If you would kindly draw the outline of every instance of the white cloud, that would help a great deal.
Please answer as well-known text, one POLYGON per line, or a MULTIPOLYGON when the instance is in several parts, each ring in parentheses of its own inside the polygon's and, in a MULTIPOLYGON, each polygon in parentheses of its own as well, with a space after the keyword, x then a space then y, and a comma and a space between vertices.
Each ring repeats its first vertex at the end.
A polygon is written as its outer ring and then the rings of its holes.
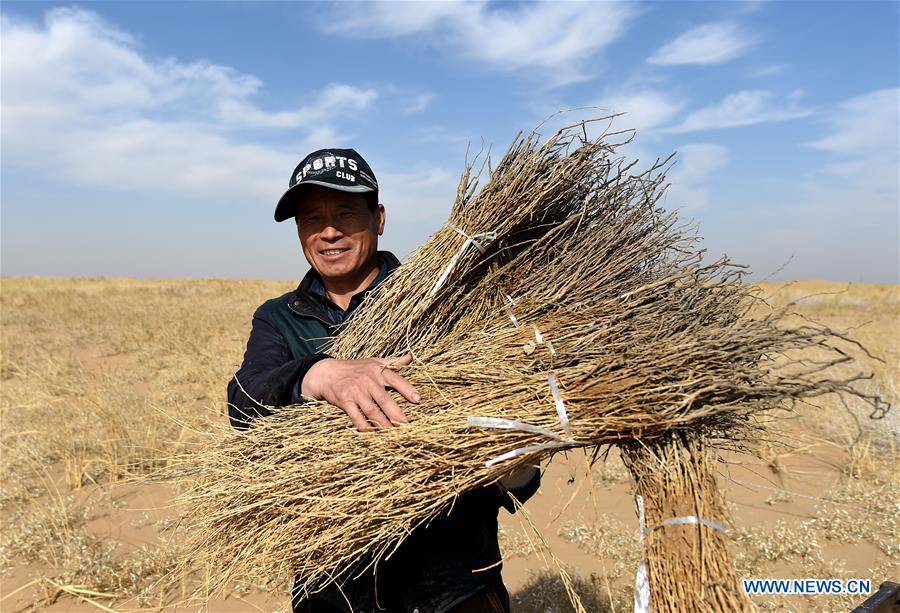
POLYGON ((896 157, 900 132, 900 88, 880 90, 852 98, 840 104, 837 109, 826 118, 832 129, 830 134, 810 144, 812 147, 838 153, 863 155, 878 152, 892 153, 896 157))
POLYGON ((702 25, 685 32, 673 40, 665 44, 646 60, 650 63, 661 65, 700 64, 717 64, 727 62, 740 56, 754 44, 755 39, 732 22, 715 22, 702 25))
POLYGON ((423 2, 394 3, 390 2, 344 2, 322 20, 322 27, 329 31, 355 36, 371 38, 389 38, 431 31, 444 21, 459 21, 464 14, 481 12, 482 2, 423 2))
POLYGON ((429 43, 450 47, 467 59, 475 60, 492 69, 504 71, 539 70, 542 78, 560 84, 586 78, 585 63, 604 48, 622 36, 631 20, 640 10, 633 4, 607 2, 588 3, 572 2, 550 2, 492 5, 482 2, 427 2, 405 3, 384 2, 341 4, 321 22, 324 30, 348 36, 367 38, 386 38, 415 35, 427 36, 429 43))
POLYGON ((344 114, 365 109, 376 99, 377 93, 371 89, 363 89, 341 84, 332 84, 317 94, 316 98, 311 104, 289 111, 267 112, 260 109, 244 98, 229 98, 220 102, 219 115, 223 123, 230 127, 253 128, 295 128, 300 127, 309 128, 322 125, 337 113, 344 114))
POLYGON ((882 277, 896 282, 900 280, 900 183, 900 88, 880 90, 857 96, 843 102, 824 117, 830 126, 830 133, 809 145, 836 154, 841 160, 825 164, 807 187, 808 197, 798 205, 812 210, 825 208, 838 221, 832 227, 858 231, 858 241, 864 248, 874 270, 882 271, 882 277))
POLYGON ((405 114, 415 114, 424 112, 435 97, 433 93, 420 93, 413 97, 405 110, 405 114))
POLYGON ((729 150, 721 145, 705 143, 683 145, 677 148, 677 163, 667 177, 671 184, 665 196, 665 202, 670 207, 690 212, 706 208, 709 203, 708 183, 716 171, 724 167, 728 163, 729 150))
POLYGON ((796 189, 781 195, 770 204, 739 213, 743 218, 731 220, 745 229, 734 239, 747 253, 758 259, 756 270, 767 273, 776 269, 792 254, 796 254, 793 263, 776 278, 822 278, 869 282, 900 283, 900 113, 900 92, 896 89, 885 89, 857 96, 843 102, 823 115, 830 131, 810 146, 832 154, 835 159, 798 177, 796 189))
POLYGON ((617 119, 616 124, 617 129, 633 128, 639 130, 648 130, 666 123, 677 115, 685 106, 686 102, 664 93, 652 90, 644 90, 639 92, 619 94, 606 97, 598 102, 597 106, 615 113, 624 112, 625 115, 617 119))
POLYGON ((780 100, 773 92, 761 90, 745 90, 727 96, 719 103, 705 107, 691 113, 680 123, 663 131, 670 133, 679 133, 703 130, 708 130, 790 120, 811 115, 812 111, 802 108, 798 105, 799 91, 780 100))
POLYGON ((741 228, 729 237, 728 253, 753 264, 755 273, 766 276, 777 270, 793 255, 793 261, 775 279, 818 278, 859 282, 900 283, 900 213, 898 209, 897 164, 890 169, 885 165, 859 176, 837 178, 826 170, 815 173, 789 194, 781 194, 769 204, 763 204, 743 210, 732 208, 729 212, 728 225, 741 228), (893 179, 886 175, 870 183, 870 176, 882 171, 891 172, 893 179), (887 181, 894 185, 888 189, 887 181))
POLYGON ((458 174, 444 168, 432 168, 422 167, 400 172, 383 171, 378 174, 381 198, 385 205, 386 213, 386 229, 382 245, 388 245, 395 254, 402 258, 409 254, 423 242, 428 236, 438 230, 446 222, 455 199, 459 178, 458 174))
POLYGON ((386 207, 394 217, 400 217, 407 221, 416 221, 437 219, 446 220, 455 198, 459 175, 442 168, 421 168, 416 170, 398 173, 389 171, 379 173, 379 187, 386 207))
POLYGON ((778 75, 783 73, 787 68, 787 64, 774 64, 765 66, 752 70, 747 75, 752 78, 759 78, 778 75))
POLYGON ((304 105, 287 110, 267 111, 251 101, 263 84, 251 75, 243 75, 231 68, 201 61, 185 63, 173 58, 159 60, 143 55, 134 38, 104 21, 98 15, 79 9, 54 9, 47 12, 42 26, 3 17, 2 56, 2 109, 4 162, 54 172, 56 177, 78 184, 102 187, 272 198, 280 189, 296 161, 296 154, 241 141, 234 130, 250 128, 291 128, 297 150, 335 142, 339 138, 333 122, 371 105, 377 92, 341 84, 327 86, 304 105))

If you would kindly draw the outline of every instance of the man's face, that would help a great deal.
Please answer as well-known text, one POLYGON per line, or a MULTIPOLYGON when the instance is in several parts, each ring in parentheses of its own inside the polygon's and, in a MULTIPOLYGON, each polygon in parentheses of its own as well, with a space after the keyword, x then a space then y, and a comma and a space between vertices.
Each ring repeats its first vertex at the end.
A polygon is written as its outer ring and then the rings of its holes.
POLYGON ((354 282, 359 275, 368 273, 376 257, 378 236, 383 233, 385 214, 383 205, 379 204, 374 212, 370 210, 366 199, 363 195, 339 191, 318 186, 309 186, 299 206, 296 218, 298 234, 305 257, 312 267, 326 280, 354 282))

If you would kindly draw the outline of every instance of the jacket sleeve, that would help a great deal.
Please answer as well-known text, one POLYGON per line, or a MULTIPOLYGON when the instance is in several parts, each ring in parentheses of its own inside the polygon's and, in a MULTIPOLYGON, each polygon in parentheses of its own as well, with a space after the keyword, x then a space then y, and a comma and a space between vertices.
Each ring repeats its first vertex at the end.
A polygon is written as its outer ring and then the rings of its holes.
POLYGON ((294 387, 315 363, 330 356, 323 353, 317 353, 295 359, 291 354, 286 341, 278 330, 261 315, 258 309, 253 318, 251 332, 241 367, 228 384, 228 411, 231 424, 237 429, 245 429, 249 427, 253 418, 271 415, 270 408, 291 404, 294 387))
POLYGON ((499 483, 495 484, 500 492, 500 504, 511 514, 515 513, 517 507, 509 495, 510 494, 515 497, 519 504, 523 504, 533 496, 537 491, 541 482, 541 472, 539 468, 534 468, 534 474, 530 480, 522 486, 515 488, 507 488, 499 483))

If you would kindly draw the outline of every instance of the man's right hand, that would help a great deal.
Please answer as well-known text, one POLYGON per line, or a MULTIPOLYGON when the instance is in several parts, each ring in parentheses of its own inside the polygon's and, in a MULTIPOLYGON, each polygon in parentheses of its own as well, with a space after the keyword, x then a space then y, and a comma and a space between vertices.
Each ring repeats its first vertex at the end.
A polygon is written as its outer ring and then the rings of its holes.
POLYGON ((344 410, 358 430, 365 431, 377 429, 372 424, 389 429, 394 424, 409 422, 386 388, 394 389, 410 402, 419 402, 421 398, 414 386, 389 367, 393 365, 402 366, 412 363, 410 354, 399 358, 389 359, 380 358, 353 360, 324 359, 314 364, 302 379, 300 392, 303 397, 324 400, 344 410))

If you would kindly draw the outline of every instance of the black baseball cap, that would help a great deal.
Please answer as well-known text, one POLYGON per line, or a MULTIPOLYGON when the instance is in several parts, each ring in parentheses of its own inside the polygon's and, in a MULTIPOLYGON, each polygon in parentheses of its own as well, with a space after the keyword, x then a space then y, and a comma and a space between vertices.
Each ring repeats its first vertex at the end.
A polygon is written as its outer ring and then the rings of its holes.
POLYGON ((378 192, 378 183, 371 168, 358 152, 353 149, 320 149, 306 156, 295 168, 289 180, 289 188, 281 197, 276 207, 274 217, 277 223, 295 216, 298 199, 307 185, 317 185, 345 192, 371 195, 377 202, 378 192))

